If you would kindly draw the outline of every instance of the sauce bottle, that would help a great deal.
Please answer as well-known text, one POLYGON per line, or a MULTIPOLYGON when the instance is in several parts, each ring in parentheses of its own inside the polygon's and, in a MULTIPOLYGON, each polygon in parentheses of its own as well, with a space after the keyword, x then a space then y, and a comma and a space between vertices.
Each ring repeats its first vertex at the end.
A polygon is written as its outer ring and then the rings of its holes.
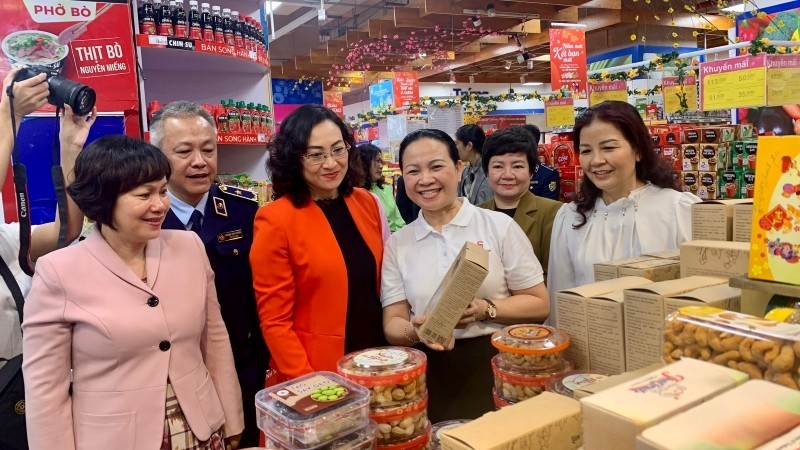
POLYGON ((201 3, 201 16, 202 38, 205 41, 214 42, 214 35, 210 11, 210 7, 209 3, 201 3))
POLYGON ((233 134, 237 134, 241 132, 240 119, 240 115, 239 110, 235 107, 233 99, 229 99, 226 110, 228 118, 228 132, 233 134))
POLYGON ((183 0, 176 0, 175 2, 176 6, 173 15, 173 30, 176 37, 184 38, 188 37, 188 31, 187 24, 186 15, 184 7, 183 0))
POLYGON ((154 21, 156 25, 156 34, 160 34, 160 26, 162 19, 162 0, 153 0, 153 11, 154 21))
POLYGON ((216 106, 215 110, 216 112, 215 117, 215 121, 217 125, 217 129, 218 133, 228 133, 228 118, 226 104, 224 100, 221 100, 221 104, 216 106))
POLYGON ((246 106, 244 101, 240 101, 236 103, 239 108, 241 124, 241 133, 246 134, 251 134, 252 117, 251 112, 246 106))
POLYGON ((231 18, 231 12, 230 8, 223 8, 222 13, 222 27, 224 36, 224 40, 227 45, 235 46, 235 40, 233 30, 233 26, 231 18))
POLYGON ((142 8, 142 14, 140 17, 141 20, 140 31, 142 34, 151 35, 157 35, 157 29, 155 20, 154 9, 153 3, 149 0, 144 0, 142 8))
POLYGON ((239 15, 239 12, 235 10, 231 12, 231 18, 233 30, 234 38, 234 44, 236 48, 244 48, 243 32, 243 28, 241 19, 239 15))
MULTIPOLYGON (((172 12, 169 6, 162 4, 161 9, 160 19, 159 26, 159 35, 164 36, 173 36, 174 34, 172 23, 173 19, 172 16, 172 12)), ((157 0, 157 3, 161 3, 161 0, 157 0)))
POLYGON ((196 39, 198 40, 202 39, 202 31, 201 18, 200 14, 198 10, 198 4, 197 0, 189 0, 190 10, 188 16, 188 37, 192 39, 196 39))
POLYGON ((212 6, 212 13, 211 22, 213 30, 214 41, 221 44, 225 43, 223 27, 222 19, 220 11, 221 10, 220 6, 214 5, 216 6, 212 6))

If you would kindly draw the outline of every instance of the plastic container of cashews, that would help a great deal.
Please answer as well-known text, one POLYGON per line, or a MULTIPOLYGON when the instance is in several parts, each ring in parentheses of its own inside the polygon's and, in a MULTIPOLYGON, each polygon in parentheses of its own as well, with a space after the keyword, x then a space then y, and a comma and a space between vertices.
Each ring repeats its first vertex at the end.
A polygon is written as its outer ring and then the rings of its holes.
POLYGON ((382 445, 378 447, 381 450, 427 450, 431 439, 431 428, 430 424, 423 433, 412 439, 405 441, 390 444, 382 445))
POLYGON ((507 366, 521 370, 540 370, 557 367, 564 362, 564 353, 570 344, 569 336, 565 333, 549 326, 534 324, 521 324, 506 327, 492 335, 492 343, 499 351, 499 355, 507 366))
POLYGON ((313 449, 337 440, 367 426, 369 422, 369 393, 367 389, 331 372, 315 372, 260 391, 255 395, 257 425, 260 429, 283 447, 307 450, 313 449))
POLYGON ((514 403, 534 397, 545 391, 551 376, 555 376, 573 369, 572 364, 567 361, 563 361, 558 365, 545 370, 523 371, 511 366, 507 365, 500 355, 495 355, 492 359, 492 368, 494 375, 496 394, 500 396, 502 400, 510 403, 514 403))
POLYGON ((379 407, 396 406, 410 402, 418 401, 427 395, 426 376, 427 359, 424 353, 416 349, 403 347, 379 347, 347 354, 337 362, 337 372, 349 380, 368 389, 370 393, 370 407, 379 407))
POLYGON ((503 408, 511 405, 515 403, 504 399, 504 398, 499 395, 496 388, 493 388, 492 391, 493 400, 495 405, 496 410, 499 410, 503 408))
MULTIPOLYGON (((313 449, 314 450, 371 450, 377 448, 377 425, 374 421, 370 421, 366 427, 357 430, 313 449)), ((296 448, 291 446, 286 445, 279 440, 267 434, 265 444, 266 450, 296 450, 296 448)))
POLYGON ((428 398, 426 394, 419 400, 402 404, 397 406, 381 407, 376 407, 371 409, 370 414, 371 419, 378 423, 378 428, 377 433, 378 445, 382 445, 411 440, 425 433, 428 429, 430 424, 428 420, 427 413, 428 398))
POLYGON ((684 306, 666 318, 662 344, 662 355, 664 362, 670 363, 686 357, 703 360, 745 372, 753 379, 761 379, 773 382, 800 391, 800 325, 776 321, 706 306, 684 306))

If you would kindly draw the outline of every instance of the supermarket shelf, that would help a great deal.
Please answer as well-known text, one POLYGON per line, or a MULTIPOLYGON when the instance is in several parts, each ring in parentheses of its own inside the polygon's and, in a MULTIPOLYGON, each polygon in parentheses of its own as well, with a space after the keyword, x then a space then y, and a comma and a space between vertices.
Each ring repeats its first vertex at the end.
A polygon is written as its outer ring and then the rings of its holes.
POLYGON ((730 277, 729 284, 732 287, 764 292, 774 295, 775 294, 783 295, 789 297, 800 298, 800 286, 770 281, 763 281, 750 278, 746 275, 742 275, 740 276, 730 277))
POLYGON ((269 57, 265 55, 251 52, 228 45, 198 40, 138 34, 135 41, 142 52, 143 70, 174 70, 178 68, 185 70, 201 70, 207 72, 247 73, 263 75, 269 72, 269 57))

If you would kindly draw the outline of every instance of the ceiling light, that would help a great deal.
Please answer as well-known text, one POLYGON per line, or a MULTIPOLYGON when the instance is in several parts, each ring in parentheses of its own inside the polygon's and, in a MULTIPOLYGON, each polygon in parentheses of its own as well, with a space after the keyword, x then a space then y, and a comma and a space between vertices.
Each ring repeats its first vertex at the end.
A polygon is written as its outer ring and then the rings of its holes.
POLYGON ((489 17, 494 17, 494 16, 496 12, 495 7, 493 3, 489 3, 486 7, 486 12, 489 17))
POLYGON ((420 51, 419 53, 419 57, 421 58, 425 58, 427 55, 424 51, 420 51))
POLYGON ((525 84, 525 76, 523 75, 521 75, 519 79, 520 79, 520 84, 525 84))
POLYGON ((542 82, 536 82, 530 81, 532 82, 529 82, 521 83, 526 86, 537 86, 545 84, 542 82))
POLYGON ((452 73, 451 73, 449 78, 449 82, 452 84, 455 84, 456 82, 456 78, 454 74, 452 73))
POLYGON ((744 3, 740 4, 731 6, 721 9, 721 11, 729 12, 733 12, 740 13, 745 11, 746 5, 744 3))
POLYGON ((518 63, 522 63, 530 59, 530 54, 527 52, 521 52, 516 58, 518 63))
POLYGON ((527 62, 527 69, 532 70, 534 65, 534 60, 532 59, 528 59, 527 62))
POLYGON ((474 84, 475 83, 475 79, 474 75, 469 75, 469 82, 470 84, 474 84))
POLYGON ((537 56, 533 58, 532 59, 536 61, 550 61, 551 59, 549 54, 542 54, 544 55, 537 56))
POLYGON ((504 66, 504 67, 506 70, 510 70, 512 65, 512 62, 510 61, 505 61, 504 66))
POLYGON ((582 23, 571 23, 555 22, 551 22, 550 26, 555 27, 577 28, 587 28, 587 25, 582 23))
POLYGON ((480 17, 476 16, 473 16, 472 19, 471 19, 474 26, 477 27, 481 26, 482 23, 480 17))

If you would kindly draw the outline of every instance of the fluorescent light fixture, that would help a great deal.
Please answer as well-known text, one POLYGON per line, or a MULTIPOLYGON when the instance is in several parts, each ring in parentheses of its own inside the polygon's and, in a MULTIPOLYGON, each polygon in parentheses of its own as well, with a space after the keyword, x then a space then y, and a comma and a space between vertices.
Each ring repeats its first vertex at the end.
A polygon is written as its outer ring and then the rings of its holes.
POLYGON ((555 22, 551 22, 551 26, 555 27, 576 28, 587 28, 587 24, 577 23, 573 23, 555 22))
POLYGON ((532 59, 528 59, 527 62, 527 68, 528 70, 532 70, 534 65, 534 60, 532 59))
POLYGON ((475 83, 475 79, 474 75, 469 75, 469 83, 471 84, 475 83))
POLYGON ((265 6, 265 12, 268 16, 271 12, 277 9, 282 3, 283 2, 275 1, 267 1, 264 6, 265 6))
POLYGON ((532 82, 527 82, 521 83, 525 86, 539 86, 545 84, 542 82, 536 82, 530 81, 532 82))
POLYGON ((744 3, 740 4, 734 5, 721 9, 721 11, 730 12, 740 13, 745 11, 746 7, 747 6, 744 3))
POLYGON ((550 61, 551 59, 550 55, 548 54, 545 54, 532 58, 532 60, 537 61, 550 61))

